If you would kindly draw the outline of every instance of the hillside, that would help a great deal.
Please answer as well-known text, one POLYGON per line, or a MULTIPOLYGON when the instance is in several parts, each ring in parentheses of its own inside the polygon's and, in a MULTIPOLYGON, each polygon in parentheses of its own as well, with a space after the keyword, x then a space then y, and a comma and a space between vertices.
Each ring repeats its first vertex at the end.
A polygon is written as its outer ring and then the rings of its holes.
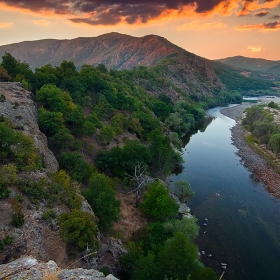
POLYGON ((217 60, 217 61, 233 66, 241 68, 255 71, 259 71, 267 73, 275 74, 280 75, 280 61, 275 61, 267 60, 259 58, 251 58, 240 56, 233 56, 235 57, 231 57, 220 59, 217 60))
POLYGON ((130 69, 137 66, 149 66, 171 54, 181 51, 182 49, 163 38, 155 35, 150 35, 138 38, 117 33, 109 33, 97 37, 79 38, 68 40, 58 40, 50 39, 34 41, 29 41, 13 44, 5 45, 0 47, 0 58, 6 52, 11 53, 15 58, 28 63, 32 69, 49 63, 54 66, 58 66, 63 60, 72 61, 78 68, 86 64, 95 66, 99 64, 104 64, 107 68, 119 70, 122 69, 130 69))

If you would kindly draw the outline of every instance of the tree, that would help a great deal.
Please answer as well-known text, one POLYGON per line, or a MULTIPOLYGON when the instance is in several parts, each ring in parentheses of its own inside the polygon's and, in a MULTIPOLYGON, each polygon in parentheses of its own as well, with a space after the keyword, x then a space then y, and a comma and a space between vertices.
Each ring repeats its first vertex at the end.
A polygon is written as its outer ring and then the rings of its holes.
POLYGON ((270 140, 269 145, 274 153, 276 153, 276 155, 278 155, 280 151, 280 134, 278 133, 279 134, 275 134, 271 136, 270 140))
POLYGON ((131 191, 130 192, 130 193, 133 192, 135 193, 135 206, 137 209, 140 200, 141 198, 141 196, 140 196, 144 189, 147 185, 152 183, 155 179, 145 174, 146 170, 146 167, 141 163, 139 162, 135 165, 134 170, 134 174, 132 175, 127 174, 127 176, 131 178, 131 180, 135 182, 136 184, 136 188, 131 191))
POLYGON ((169 191, 167 188, 158 181, 155 181, 154 183, 150 185, 146 193, 144 194, 143 201, 140 205, 140 207, 144 213, 156 220, 163 221, 169 218, 171 218, 177 215, 179 206, 178 205, 170 196, 169 191))
POLYGON ((91 213, 80 210, 75 209, 70 212, 61 214, 58 218, 58 223, 60 227, 59 233, 63 240, 67 242, 69 246, 73 246, 82 250, 86 249, 87 244, 91 250, 97 250, 99 243, 97 236, 98 229, 96 225, 96 220, 95 216, 91 213))
POLYGON ((76 152, 63 152, 59 158, 58 160, 59 162, 60 168, 65 170, 71 177, 74 180, 78 180, 76 181, 81 182, 89 179, 91 173, 91 169, 88 163, 86 163, 83 159, 82 155, 76 152))
POLYGON ((116 194, 112 187, 112 183, 111 179, 104 175, 98 173, 94 173, 91 177, 89 182, 89 186, 83 193, 85 197, 91 206, 94 212, 99 219, 99 223, 98 221, 99 228, 106 231, 110 229, 114 222, 115 222, 119 219, 120 207, 120 201, 116 200, 116 194))
POLYGON ((10 81, 11 77, 8 75, 8 71, 2 66, 0 64, 0 82, 6 82, 10 81))
POLYGON ((11 201, 12 219, 12 225, 16 227, 19 227, 23 225, 25 221, 24 219, 24 215, 22 211, 23 207, 22 203, 17 200, 18 199, 12 198, 11 201))
POLYGON ((54 85, 46 84, 47 85, 43 85, 37 93, 36 96, 37 101, 42 103, 42 104, 47 110, 55 112, 61 112, 62 114, 66 114, 72 111, 76 108, 76 105, 72 102, 72 98, 71 97, 68 93, 64 92, 59 88, 54 85))
POLYGON ((163 228, 164 226, 164 231, 171 236, 173 236, 177 233, 175 232, 180 232, 191 240, 192 240, 196 237, 197 237, 199 231, 199 227, 196 222, 197 222, 197 219, 193 216, 189 217, 184 217, 180 220, 176 219, 173 219, 164 223, 163 228))
POLYGON ((190 184, 185 180, 180 180, 174 183, 175 188, 174 191, 174 192, 178 197, 181 202, 186 202, 187 199, 192 197, 194 196, 194 192, 190 186, 190 184))
POLYGON ((2 57, 2 61, 1 65, 6 69, 10 77, 11 76, 12 78, 16 78, 15 77, 17 73, 17 67, 19 63, 10 53, 5 53, 2 57))
POLYGON ((189 278, 187 277, 197 270, 201 265, 198 261, 198 251, 196 246, 185 236, 179 232, 174 235, 175 236, 167 241, 165 246, 162 251, 159 252, 158 258, 158 262, 162 276, 162 277, 158 279, 163 279, 165 275, 173 279, 184 280, 189 278))
POLYGON ((39 126, 43 133, 44 133, 48 136, 52 136, 57 133, 61 131, 61 130, 65 130, 64 121, 62 113, 58 112, 51 112, 43 108, 41 108, 39 109, 39 113, 38 120, 39 126))

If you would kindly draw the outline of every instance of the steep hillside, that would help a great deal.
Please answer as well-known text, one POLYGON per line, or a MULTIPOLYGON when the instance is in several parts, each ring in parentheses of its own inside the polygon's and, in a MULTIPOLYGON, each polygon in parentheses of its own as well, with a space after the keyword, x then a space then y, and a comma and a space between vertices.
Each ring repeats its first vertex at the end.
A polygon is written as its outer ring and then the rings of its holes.
POLYGON ((226 64, 245 69, 253 70, 254 71, 258 71, 276 74, 280 75, 280 61, 274 61, 257 58, 251 58, 240 56, 233 56, 235 57, 230 57, 222 59, 220 59, 216 60, 226 64))
POLYGON ((10 53, 16 58, 22 61, 26 61, 32 69, 49 63, 55 66, 59 65, 64 60, 73 61, 77 67, 87 64, 90 65, 104 64, 108 69, 130 69, 136 66, 149 66, 171 54, 182 50, 179 47, 171 43, 164 38, 154 35, 150 35, 138 38, 117 33, 111 33, 91 38, 78 38, 70 40, 58 40, 50 39, 34 41, 28 41, 15 44, 6 45, 0 47, 0 58, 6 52, 10 53))

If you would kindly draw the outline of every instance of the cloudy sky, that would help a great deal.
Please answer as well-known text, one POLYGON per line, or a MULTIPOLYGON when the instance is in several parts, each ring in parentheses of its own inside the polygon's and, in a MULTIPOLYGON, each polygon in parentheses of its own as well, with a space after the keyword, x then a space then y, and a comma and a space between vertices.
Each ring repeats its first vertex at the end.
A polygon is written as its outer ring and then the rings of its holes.
POLYGON ((149 34, 154 34, 164 37, 173 43, 193 53, 210 59, 214 59, 237 55, 262 58, 273 60, 280 60, 280 0, 247 0, 243 1, 235 0, 172 0, 158 1, 146 0, 142 1, 136 0, 24 0, 17 1, 13 0, 0 1, 0 45, 24 41, 50 38, 59 39, 70 39, 78 37, 95 37, 104 33, 117 32, 139 37, 149 34))

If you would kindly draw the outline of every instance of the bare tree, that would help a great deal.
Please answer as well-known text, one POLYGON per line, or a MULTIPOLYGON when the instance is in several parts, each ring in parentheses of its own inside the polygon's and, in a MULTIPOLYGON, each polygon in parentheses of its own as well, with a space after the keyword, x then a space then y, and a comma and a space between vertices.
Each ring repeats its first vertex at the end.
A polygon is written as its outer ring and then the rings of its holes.
POLYGON ((146 186, 152 183, 156 180, 160 180, 164 185, 166 185, 162 180, 155 178, 145 174, 146 172, 147 167, 143 165, 143 163, 138 162, 134 168, 134 174, 132 175, 126 173, 127 176, 131 178, 131 180, 135 182, 136 184, 136 188, 127 193, 130 193, 135 192, 135 199, 136 199, 135 203, 135 207, 137 208, 140 200, 141 198, 141 194, 146 186))

